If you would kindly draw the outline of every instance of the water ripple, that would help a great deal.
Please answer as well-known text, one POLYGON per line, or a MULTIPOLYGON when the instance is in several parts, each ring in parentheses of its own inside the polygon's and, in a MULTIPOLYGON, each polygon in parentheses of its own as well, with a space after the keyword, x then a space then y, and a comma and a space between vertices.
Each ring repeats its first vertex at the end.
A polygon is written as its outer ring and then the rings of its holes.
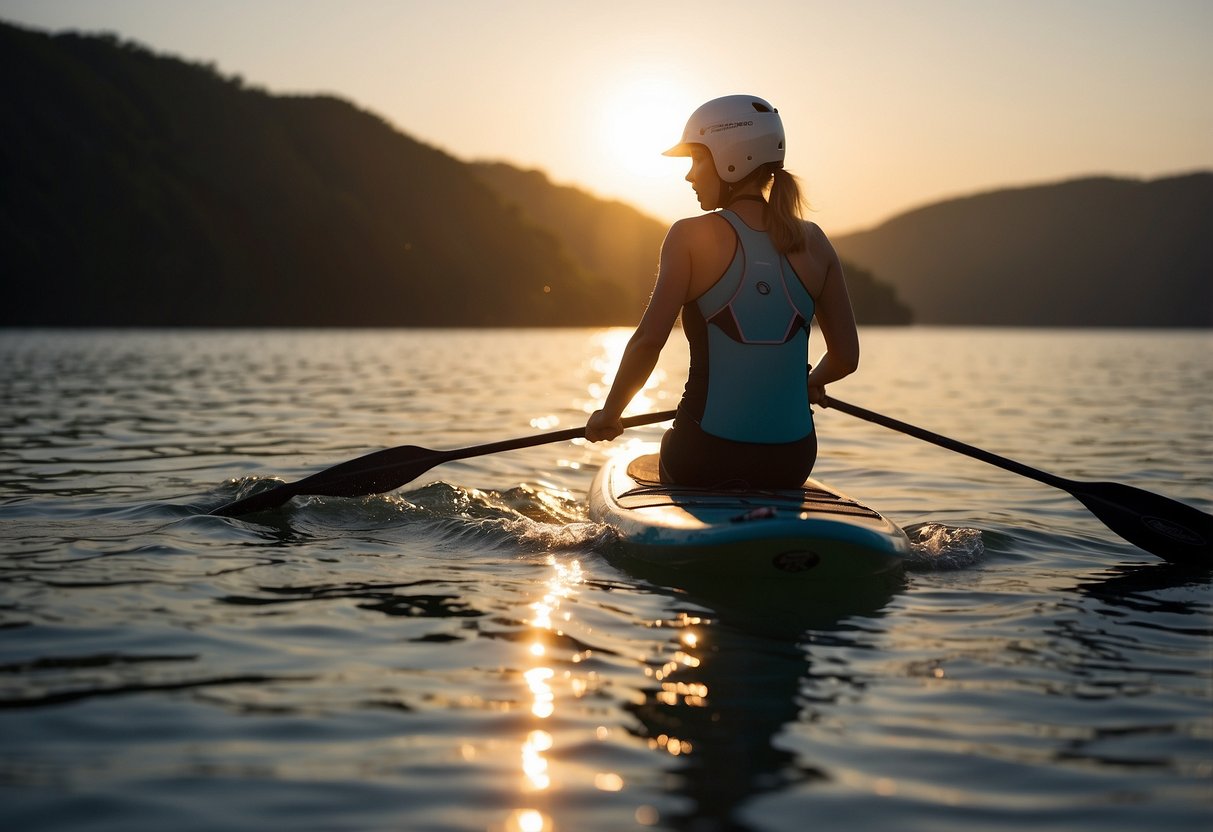
MULTIPOLYGON (((895 582, 808 594, 771 582, 737 586, 693 573, 647 575, 611 558, 608 530, 586 520, 583 494, 610 447, 566 442, 453 462, 391 494, 355 499, 309 497, 236 521, 204 514, 220 504, 380 448, 412 443, 447 449, 579 424, 596 404, 626 332, 553 331, 0 332, 0 737, 0 826, 7 828, 236 829, 422 828, 468 830, 532 826, 605 832, 621 828, 789 830, 806 828, 1204 830, 1208 815, 1213 570, 1168 565, 1118 539, 1065 493, 829 410, 816 414, 823 446, 816 474, 907 527, 915 545, 908 572, 895 582)), ((864 368, 837 391, 847 399, 1063 475, 1130 482, 1209 509, 1213 502, 1213 382, 1206 334, 914 329, 864 330, 864 368)), ((686 345, 673 338, 646 394, 658 410, 678 400, 686 345)), ((662 435, 655 426, 628 433, 650 443, 662 435)))

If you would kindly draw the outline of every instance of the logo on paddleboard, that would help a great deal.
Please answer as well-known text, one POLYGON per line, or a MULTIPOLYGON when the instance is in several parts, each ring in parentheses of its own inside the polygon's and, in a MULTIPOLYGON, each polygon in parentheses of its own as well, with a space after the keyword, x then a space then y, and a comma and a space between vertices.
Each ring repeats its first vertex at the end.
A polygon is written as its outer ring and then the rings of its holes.
POLYGON ((772 559, 772 564, 775 568, 785 572, 795 573, 807 571, 816 567, 821 561, 821 557, 812 551, 802 550, 782 552, 772 559))

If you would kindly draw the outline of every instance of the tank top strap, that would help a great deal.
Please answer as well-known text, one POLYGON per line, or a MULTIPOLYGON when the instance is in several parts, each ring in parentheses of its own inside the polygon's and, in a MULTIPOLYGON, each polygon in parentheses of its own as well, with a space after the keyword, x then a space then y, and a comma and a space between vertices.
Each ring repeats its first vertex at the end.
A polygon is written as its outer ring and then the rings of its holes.
POLYGON ((722 209, 718 214, 730 224, 738 236, 741 247, 751 258, 762 259, 768 259, 768 255, 777 260, 779 256, 768 234, 764 231, 755 230, 749 226, 734 212, 728 209, 722 209))
MULTIPOLYGON (((785 305, 799 315, 800 321, 794 326, 807 326, 814 316, 815 302, 797 276, 786 256, 779 252, 767 232, 751 228, 733 211, 725 209, 718 212, 732 227, 738 238, 738 248, 733 260, 723 276, 698 299, 697 304, 706 320, 720 322, 718 314, 731 306, 735 314, 744 315, 744 307, 750 307, 760 315, 781 317, 779 306, 785 305), (769 297, 773 304, 756 300, 758 296, 769 297)), ((725 327, 732 331, 732 323, 725 327)))
POLYGON ((753 230, 736 213, 724 208, 718 214, 730 224, 738 238, 738 247, 733 259, 723 275, 696 302, 706 318, 710 318, 729 304, 748 284, 757 281, 756 273, 750 266, 756 262, 769 264, 778 262, 780 258, 766 232, 753 230))

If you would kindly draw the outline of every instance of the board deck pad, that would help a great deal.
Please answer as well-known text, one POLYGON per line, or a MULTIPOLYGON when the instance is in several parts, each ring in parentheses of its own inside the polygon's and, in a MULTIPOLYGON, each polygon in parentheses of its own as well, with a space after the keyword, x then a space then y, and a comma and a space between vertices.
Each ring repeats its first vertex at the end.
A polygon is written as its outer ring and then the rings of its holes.
MULTIPOLYGON (((618 495, 618 505, 629 510, 677 504, 685 508, 704 507, 720 508, 722 504, 755 509, 766 507, 815 514, 878 518, 879 514, 872 509, 828 491, 813 487, 764 491, 748 489, 730 489, 726 487, 691 487, 661 482, 657 454, 647 454, 630 460, 626 473, 640 486, 618 495)), ((746 514, 736 519, 750 519, 746 514)))

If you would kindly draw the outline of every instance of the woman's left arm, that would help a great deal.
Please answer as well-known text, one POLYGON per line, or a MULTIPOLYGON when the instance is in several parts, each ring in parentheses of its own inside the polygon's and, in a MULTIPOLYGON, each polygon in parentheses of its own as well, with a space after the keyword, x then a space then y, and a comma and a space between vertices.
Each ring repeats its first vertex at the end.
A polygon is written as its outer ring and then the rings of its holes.
POLYGON ((809 373, 808 381, 810 400, 812 404, 824 404, 825 397, 824 390, 826 384, 842 379, 857 370, 860 354, 860 347, 856 323, 841 263, 831 243, 818 226, 810 225, 810 246, 816 247, 828 264, 823 287, 816 301, 816 319, 825 342, 825 353, 809 373))

